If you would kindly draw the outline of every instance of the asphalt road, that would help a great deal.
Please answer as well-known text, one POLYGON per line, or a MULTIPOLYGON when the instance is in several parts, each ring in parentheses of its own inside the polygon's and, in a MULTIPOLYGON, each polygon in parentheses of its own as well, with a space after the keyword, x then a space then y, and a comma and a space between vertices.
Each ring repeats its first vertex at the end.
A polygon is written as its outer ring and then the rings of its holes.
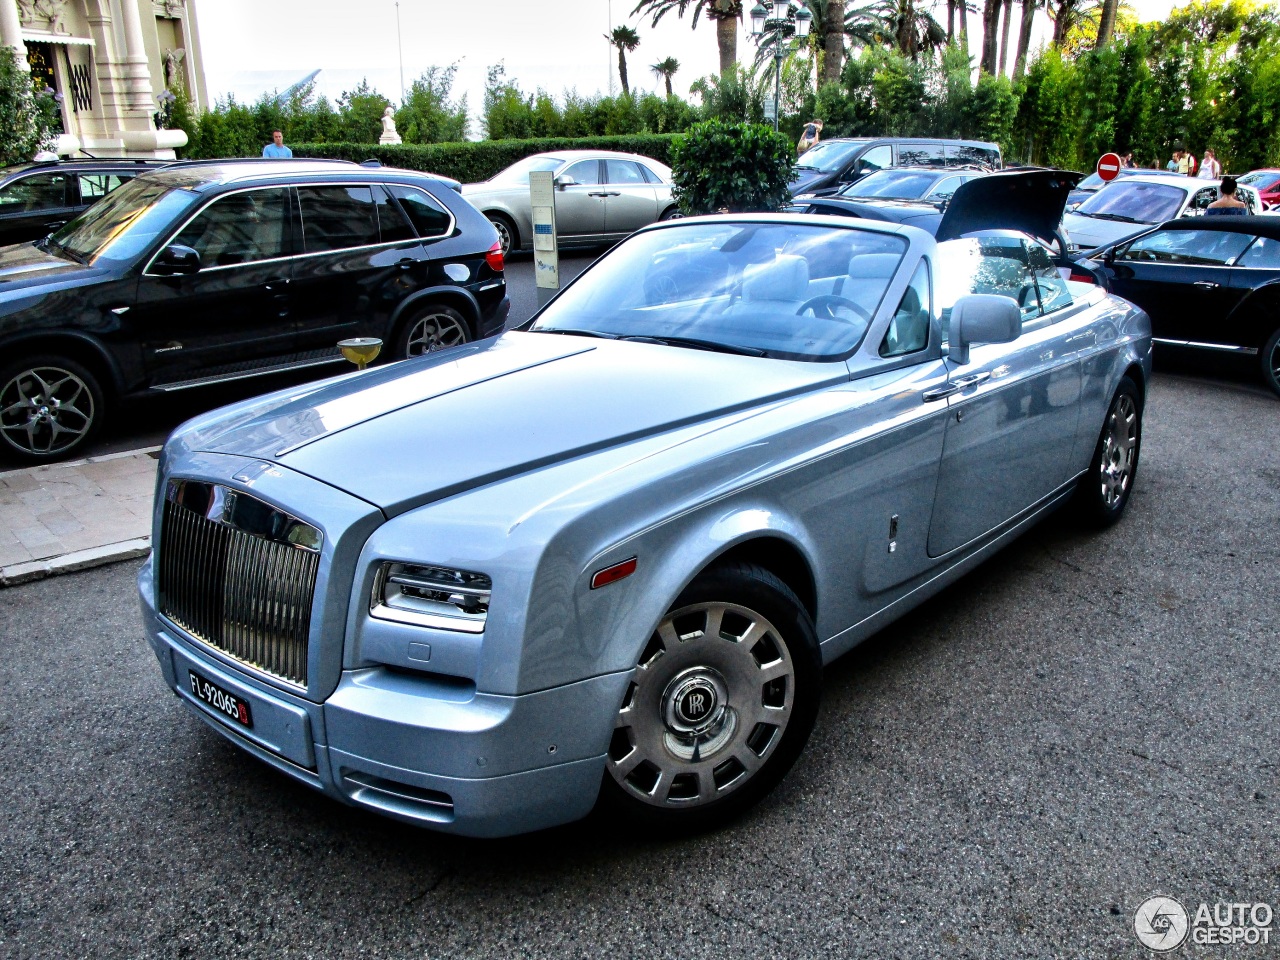
MULTIPOLYGON (((1132 931, 1135 908, 1157 891, 1195 903, 1280 901, 1279 646, 1280 402, 1256 386, 1159 375, 1151 391, 1140 476, 1125 521, 1106 533, 1087 533, 1055 518, 827 670, 824 705, 808 749, 783 785, 746 817, 715 833, 679 840, 641 840, 600 818, 526 838, 481 842, 439 836, 346 808, 296 785, 223 742, 164 689, 137 620, 133 562, 13 588, 0 594, 0 728, 6 815, 0 819, 0 957, 682 957, 887 957, 1144 958, 1132 931)), ((1230 957, 1274 956, 1274 945, 1233 950, 1230 957)), ((1173 956, 1224 956, 1224 949, 1185 947, 1173 956)))
MULTIPOLYGON (((313 369, 293 374, 246 379, 215 387, 184 391, 134 401, 115 411, 105 432, 84 451, 84 456, 94 456, 159 445, 176 426, 190 418, 212 409, 266 392, 341 372, 344 368, 332 367, 319 370, 313 369)), ((507 326, 513 327, 527 320, 538 309, 532 260, 530 254, 518 254, 507 260, 506 274, 512 307, 507 326)), ((566 283, 587 267, 602 251, 576 252, 560 254, 562 285, 566 283)), ((0 459, 0 469, 18 464, 0 459)))

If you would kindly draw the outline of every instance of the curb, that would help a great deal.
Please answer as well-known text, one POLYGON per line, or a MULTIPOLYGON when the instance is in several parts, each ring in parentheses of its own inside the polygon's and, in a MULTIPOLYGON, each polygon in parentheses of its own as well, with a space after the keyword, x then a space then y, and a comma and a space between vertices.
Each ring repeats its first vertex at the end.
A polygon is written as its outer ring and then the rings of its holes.
POLYGON ((116 562, 144 557, 151 551, 151 538, 147 536, 66 554, 57 557, 14 564, 0 568, 0 589, 49 577, 88 569, 116 562))

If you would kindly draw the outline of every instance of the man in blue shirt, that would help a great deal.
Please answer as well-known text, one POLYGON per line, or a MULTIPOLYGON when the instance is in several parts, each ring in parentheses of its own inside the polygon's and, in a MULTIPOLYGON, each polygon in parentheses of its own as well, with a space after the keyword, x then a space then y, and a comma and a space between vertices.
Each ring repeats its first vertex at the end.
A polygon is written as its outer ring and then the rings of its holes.
POLYGON ((263 158, 288 159, 292 158, 292 152, 290 148, 284 145, 282 131, 278 130, 273 130, 272 137, 273 142, 264 146, 262 154, 263 158))

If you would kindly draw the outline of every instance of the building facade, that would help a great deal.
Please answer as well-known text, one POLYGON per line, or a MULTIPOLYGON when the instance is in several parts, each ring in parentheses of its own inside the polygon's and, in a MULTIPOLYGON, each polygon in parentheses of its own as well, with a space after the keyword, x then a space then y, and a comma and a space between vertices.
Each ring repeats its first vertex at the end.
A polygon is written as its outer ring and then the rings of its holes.
POLYGON ((60 95, 62 127, 58 153, 83 152, 93 156, 143 156, 170 157, 187 142, 184 131, 164 129, 167 106, 174 91, 183 91, 197 112, 204 107, 206 94, 195 13, 195 0, 0 0, 0 42, 17 50, 20 62, 27 63, 35 77, 60 95))

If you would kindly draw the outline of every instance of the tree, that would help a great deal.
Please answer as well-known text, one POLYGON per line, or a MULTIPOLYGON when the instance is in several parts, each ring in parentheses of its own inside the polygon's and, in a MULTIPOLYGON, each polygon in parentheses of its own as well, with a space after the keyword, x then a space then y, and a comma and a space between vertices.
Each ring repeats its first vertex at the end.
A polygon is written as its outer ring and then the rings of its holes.
POLYGON ((743 0, 641 0, 631 14, 646 14, 652 16, 651 25, 655 27, 665 14, 674 10, 681 19, 690 8, 693 12, 692 27, 696 29, 699 17, 704 14, 716 24, 721 77, 731 76, 737 63, 737 27, 742 18, 743 0))
POLYGON ((0 46, 0 165, 5 166, 29 161, 35 153, 51 140, 55 126, 58 106, 51 92, 38 92, 34 89, 31 74, 24 69, 12 47, 0 46))
POLYGON ((916 0, 886 0, 884 7, 884 18, 894 46, 899 52, 915 61, 921 52, 929 53, 946 45, 946 32, 930 12, 916 5, 916 0))
POLYGON ((1102 0, 1101 11, 1097 36, 1095 47, 1102 47, 1110 41, 1114 33, 1117 11, 1119 0, 1102 0))
POLYGON ((983 15, 983 37, 980 70, 994 76, 997 72, 997 58, 998 54, 997 37, 1001 6, 1001 0, 984 0, 983 15))
POLYGON ((678 60, 673 57, 667 57, 650 68, 655 75, 664 81, 667 98, 673 97, 672 78, 679 69, 680 65, 678 60))
POLYGON ((451 98, 452 87, 457 70, 457 63, 444 68, 432 66, 412 83, 401 107, 395 114, 397 129, 405 143, 432 143, 464 141, 467 133, 467 102, 465 94, 455 102, 451 98))
POLYGON ((1068 49, 1070 36, 1081 31, 1096 31, 1098 25, 1100 8, 1096 0, 1057 0, 1056 5, 1051 5, 1049 9, 1054 21, 1053 46, 1060 50, 1068 49))
POLYGON ((338 101, 339 121, 342 139, 346 142, 376 144, 381 133, 381 120, 385 110, 391 103, 387 98, 369 86, 367 79, 363 79, 353 90, 342 93, 338 101))
POLYGON ((999 57, 999 73, 1004 74, 1008 72, 1008 60, 1010 36, 1012 16, 1013 0, 1003 0, 1003 16, 1001 42, 999 57))
POLYGON ((605 35, 605 39, 618 50, 618 66, 621 86, 624 95, 630 94, 625 54, 636 49, 640 43, 639 35, 634 29, 626 26, 619 26, 614 28, 610 34, 605 35))
POLYGON ((812 5, 811 11, 818 20, 818 7, 822 7, 822 18, 820 26, 821 41, 823 46, 823 64, 821 82, 834 82, 839 79, 843 63, 845 36, 845 0, 823 0, 812 5))
POLYGON ((812 46, 819 55, 819 84, 838 82, 843 68, 846 40, 863 47, 884 42, 888 32, 886 16, 887 5, 885 0, 871 0, 855 7, 846 0, 806 0, 806 5, 813 18, 810 36, 812 46))
POLYGON ((1022 12, 1019 32, 1017 52, 1012 77, 1015 81, 1021 78, 1025 73, 1028 51, 1036 12, 1040 9, 1044 0, 1021 0, 1022 12))
POLYGON ((674 197, 684 213, 691 215, 714 213, 723 209, 733 212, 774 212, 790 199, 789 183, 794 172, 794 149, 789 138, 765 125, 708 120, 693 126, 687 134, 676 137, 670 149, 674 197))

